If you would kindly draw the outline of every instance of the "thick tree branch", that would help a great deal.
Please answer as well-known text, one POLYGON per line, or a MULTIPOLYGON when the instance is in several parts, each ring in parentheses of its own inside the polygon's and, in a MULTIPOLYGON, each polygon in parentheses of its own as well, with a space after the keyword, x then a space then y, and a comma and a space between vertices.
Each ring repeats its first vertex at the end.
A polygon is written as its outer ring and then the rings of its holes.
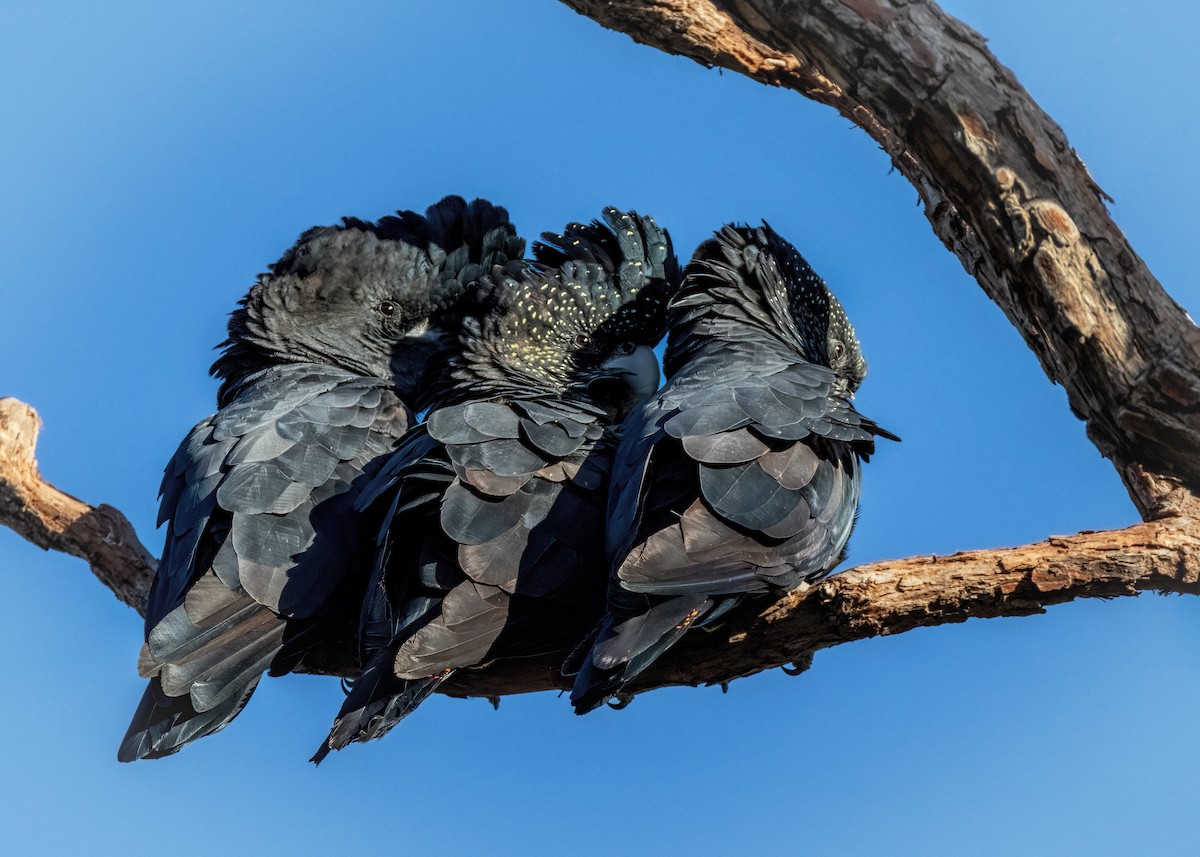
MULTIPOLYGON (((1081 598, 1109 598, 1147 592, 1200 594, 1200 529, 1194 519, 1173 519, 1140 524, 1123 530, 1082 533, 1016 548, 965 552, 944 557, 926 556, 867 564, 838 574, 807 591, 748 602, 712 633, 691 632, 653 666, 632 689, 636 692, 669 685, 721 684, 759 671, 787 665, 806 669, 816 652, 839 644, 967 619, 1040 614, 1049 606, 1081 598)), ((570 685, 557 672, 557 661, 550 659, 543 663, 508 664, 460 679, 445 692, 462 695, 491 696, 570 685)))
MULTIPOLYGON (((919 557, 864 565, 838 575, 805 592, 748 601, 714 632, 690 634, 647 673, 635 691, 670 685, 716 684, 790 663, 807 664, 817 650, 846 642, 978 617, 1017 616, 1041 612, 1050 605, 1084 597, 1114 597, 1143 591, 1200 593, 1200 530, 1193 519, 1181 518, 1141 524, 1125 530, 1079 534, 1018 548, 969 552, 947 557, 919 557)), ((138 540, 127 520, 112 507, 93 508, 45 483, 38 472, 33 452, 39 421, 33 409, 13 399, 0 399, 0 522, 37 545, 87 559, 100 581, 141 613, 157 563, 138 540)), ((557 670, 562 657, 548 657, 461 674, 442 689, 453 695, 494 696, 569 686, 557 670)), ((309 666, 321 672, 350 676, 357 672, 349 652, 332 648, 309 666)))
POLYGON ((1117 468, 1144 519, 1198 513, 1200 480, 1200 331, 1159 285, 1109 216, 1101 192, 1059 128, 987 49, 983 37, 925 0, 566 0, 566 5, 648 45, 794 90, 836 109, 875 138, 918 191, 935 232, 1020 331, 1051 379, 1065 387, 1073 411, 1087 423, 1090 438, 1117 468))

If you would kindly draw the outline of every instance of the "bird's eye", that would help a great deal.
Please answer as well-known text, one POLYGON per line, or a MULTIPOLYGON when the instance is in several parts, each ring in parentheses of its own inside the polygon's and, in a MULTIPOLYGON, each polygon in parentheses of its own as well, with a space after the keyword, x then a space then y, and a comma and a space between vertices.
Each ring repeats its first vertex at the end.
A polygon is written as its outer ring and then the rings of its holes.
POLYGON ((636 351, 637 347, 635 343, 627 341, 620 344, 617 349, 620 354, 624 355, 628 355, 632 354, 636 351))
POLYGON ((395 314, 397 310, 397 306, 393 301, 385 300, 379 303, 376 308, 378 312, 385 316, 391 316, 395 314))
POLYGON ((591 343, 591 337, 585 333, 580 333, 575 337, 574 342, 575 346, 579 348, 587 348, 591 343))
POLYGON ((845 345, 840 341, 836 340, 832 343, 831 352, 831 356, 833 360, 838 360, 845 354, 845 345))

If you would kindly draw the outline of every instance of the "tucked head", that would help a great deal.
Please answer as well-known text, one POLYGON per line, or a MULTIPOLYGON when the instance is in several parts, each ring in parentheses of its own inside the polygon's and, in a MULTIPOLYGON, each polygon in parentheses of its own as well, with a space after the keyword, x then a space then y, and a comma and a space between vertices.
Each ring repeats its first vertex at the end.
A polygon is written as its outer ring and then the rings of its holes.
POLYGON ((658 365, 651 349, 665 331, 666 303, 679 282, 668 237, 650 218, 609 208, 604 211, 604 223, 570 224, 562 234, 545 234, 535 250, 541 263, 515 275, 498 274, 488 278, 474 296, 473 309, 464 322, 461 354, 451 360, 445 383, 430 388, 435 403, 442 404, 465 395, 478 395, 480 386, 499 394, 544 394, 587 400, 605 407, 616 419, 658 387, 658 365))
POLYGON ((792 244, 765 223, 760 228, 727 225, 697 249, 685 271, 684 284, 670 307, 671 338, 666 357, 667 373, 672 373, 687 359, 690 352, 718 333, 728 336, 736 335, 728 323, 755 329, 799 353, 806 361, 832 368, 837 376, 836 394, 849 399, 866 376, 867 366, 857 336, 841 304, 792 244))
POLYGON ((225 350, 210 371, 224 381, 219 399, 240 379, 267 366, 291 362, 307 362, 337 366, 366 376, 393 379, 402 396, 411 396, 428 357, 436 349, 438 328, 452 312, 467 285, 484 270, 522 254, 525 242, 517 238, 504 210, 479 199, 469 204, 459 197, 448 197, 428 209, 425 216, 407 210, 374 223, 348 218, 340 226, 310 228, 254 285, 229 320, 229 338, 219 346, 225 350))
POLYGON ((762 262, 768 269, 774 265, 788 294, 788 307, 790 318, 809 351, 809 360, 832 368, 845 385, 845 395, 853 395, 865 377, 868 368, 856 334, 841 303, 791 243, 785 240, 764 222, 763 227, 752 231, 755 235, 754 240, 764 245, 766 255, 762 262))

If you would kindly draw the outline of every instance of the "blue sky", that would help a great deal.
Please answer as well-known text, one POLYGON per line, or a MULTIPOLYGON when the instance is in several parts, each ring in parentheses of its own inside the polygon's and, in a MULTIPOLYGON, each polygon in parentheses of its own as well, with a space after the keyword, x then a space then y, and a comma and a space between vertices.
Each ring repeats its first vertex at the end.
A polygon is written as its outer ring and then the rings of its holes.
MULTIPOLYGON (((79 497, 120 507, 155 551, 162 542, 153 527, 160 470, 187 428, 212 410, 215 385, 205 374, 235 300, 306 226, 424 206, 449 192, 501 202, 529 237, 614 204, 655 214, 685 254, 723 221, 767 219, 798 246, 845 303, 871 364, 859 408, 906 439, 870 462, 852 562, 1017 543, 1137 520, 1121 485, 1011 326, 933 236, 909 186, 865 135, 825 107, 634 44, 550 1, 440 3, 9 4, 0 38, 0 392, 32 403, 46 420, 38 455, 45 476, 79 497)), ((719 689, 672 689, 639 697, 627 710, 577 717, 552 693, 505 699, 497 713, 486 702, 434 699, 383 742, 339 754, 316 771, 306 761, 340 703, 336 681, 304 676, 266 682, 234 726, 163 762, 118 766, 114 752, 142 688, 134 667, 142 624, 73 558, 41 552, 5 530, 0 536, 5 603, 0 614, 0 732, 8 736, 0 784, 0 848, 18 854, 350 853, 603 854, 1168 854, 1194 854, 1194 784, 1200 751, 1191 723, 1200 701, 1200 601, 1152 596, 1058 606, 1042 617, 969 622, 826 650, 800 679, 775 671, 719 689)), ((1113 215, 1174 298, 1196 316, 1200 113, 1191 109, 1200 11, 1181 2, 1116 3, 956 0, 944 6, 974 26, 1064 130, 1114 202, 1113 215)))

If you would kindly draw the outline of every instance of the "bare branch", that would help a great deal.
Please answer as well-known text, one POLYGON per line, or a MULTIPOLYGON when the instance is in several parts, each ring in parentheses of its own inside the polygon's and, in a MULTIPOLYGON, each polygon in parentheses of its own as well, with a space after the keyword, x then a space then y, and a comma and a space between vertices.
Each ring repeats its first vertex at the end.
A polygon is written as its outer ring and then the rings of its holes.
MULTIPOLYGON (((1144 590, 1200 594, 1200 529, 1194 519, 1182 518, 1140 524, 1125 530, 1084 533, 1018 548, 969 552, 946 557, 920 557, 869 564, 842 573, 805 592, 748 601, 711 633, 692 632, 639 681, 636 692, 669 685, 715 684, 791 663, 808 664, 816 651, 842 643, 978 617, 1016 616, 1042 612, 1046 606, 1084 597, 1116 597, 1144 590)), ((97 577, 123 601, 142 612, 157 563, 138 540, 126 518, 109 506, 93 508, 46 483, 38 472, 34 455, 39 420, 32 408, 14 399, 0 399, 0 522, 39 546, 87 559, 97 577)), ((558 671, 562 655, 496 665, 486 670, 462 673, 442 687, 450 695, 490 696, 569 687, 569 683, 558 671)), ((352 677, 357 671, 351 651, 332 647, 306 660, 309 670, 352 677)))
MULTIPOLYGON (((1109 598, 1147 592, 1200 594, 1200 529, 1194 519, 1175 519, 1139 524, 1124 530, 1081 533, 1015 548, 966 552, 945 557, 927 556, 873 563, 840 573, 809 590, 746 603, 714 632, 692 632, 648 670, 633 689, 638 692, 669 685, 718 684, 761 671, 791 664, 806 669, 816 652, 839 644, 965 620, 1042 613, 1048 606, 1081 598, 1109 598)), ((555 658, 542 663, 498 665, 483 673, 462 675, 444 691, 454 695, 492 696, 570 686, 557 672, 555 658)))
POLYGON ((1087 423, 1090 438, 1113 462, 1145 519, 1197 513, 1200 482, 1200 331, 1159 285, 1109 216, 1104 197, 1062 132, 987 48, 983 38, 927 0, 563 0, 570 7, 651 46, 789 88, 836 109, 876 139, 920 194, 934 231, 1017 327, 1051 379, 1065 387, 1073 411, 1087 423))
POLYGON ((70 554, 87 560, 97 577, 122 601, 143 613, 157 562, 141 543, 127 519, 115 508, 105 505, 93 507, 59 490, 43 480, 37 466, 35 448, 41 420, 31 407, 15 399, 0 397, 0 522, 37 546, 70 554))

